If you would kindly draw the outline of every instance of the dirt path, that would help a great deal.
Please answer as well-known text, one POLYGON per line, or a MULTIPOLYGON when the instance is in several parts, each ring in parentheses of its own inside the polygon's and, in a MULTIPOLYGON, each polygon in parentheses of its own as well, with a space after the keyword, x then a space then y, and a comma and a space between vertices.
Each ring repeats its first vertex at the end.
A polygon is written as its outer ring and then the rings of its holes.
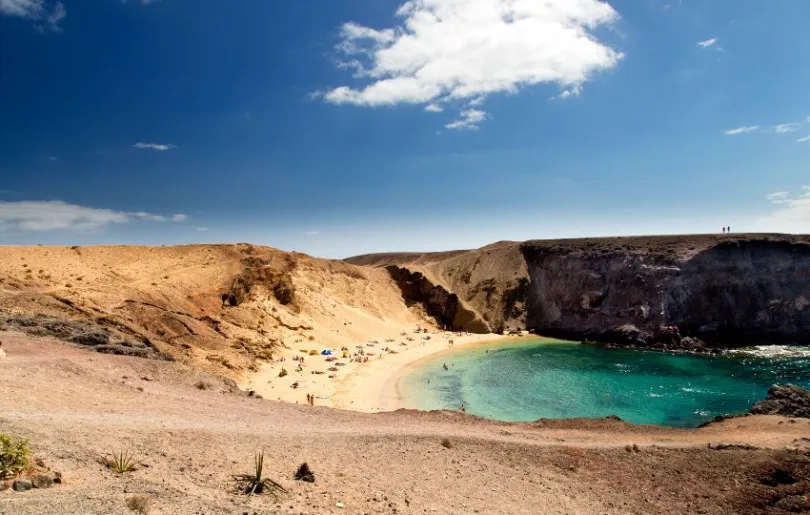
POLYGON ((0 513, 128 513, 125 500, 137 492, 153 498, 153 513, 537 513, 540 505, 543 513, 762 513, 754 504, 761 492, 761 477, 770 467, 799 462, 803 455, 783 449, 806 446, 810 421, 790 421, 777 417, 749 417, 729 420, 697 431, 632 426, 616 421, 549 421, 532 424, 506 424, 450 413, 406 412, 367 414, 275 402, 232 393, 226 382, 179 364, 95 354, 51 341, 0 333, 7 356, 0 360, 0 431, 30 438, 38 457, 65 474, 66 483, 58 488, 20 493, 0 492, 0 513), (291 492, 278 504, 268 497, 250 498, 232 493, 231 475, 250 471, 254 450, 265 447, 267 475, 285 485, 291 492), (133 473, 118 477, 97 463, 100 456, 130 448, 145 465, 133 473), (292 482, 293 470, 306 460, 316 472, 316 484, 292 482), (709 443, 745 445, 756 448, 709 449, 709 443))

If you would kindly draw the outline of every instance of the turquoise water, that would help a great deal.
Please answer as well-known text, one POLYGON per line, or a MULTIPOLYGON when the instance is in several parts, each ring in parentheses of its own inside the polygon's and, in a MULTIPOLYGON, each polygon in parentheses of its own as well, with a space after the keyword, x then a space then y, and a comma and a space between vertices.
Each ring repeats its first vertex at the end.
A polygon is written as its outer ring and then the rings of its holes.
POLYGON ((535 343, 523 341, 451 351, 425 362, 401 380, 400 389, 406 406, 423 410, 444 409, 458 410, 463 403, 467 412, 483 417, 507 421, 531 421, 544 418, 602 417, 613 414, 631 423, 687 427, 693 427, 716 416, 743 413, 754 403, 764 398, 769 387, 776 383, 791 383, 810 388, 810 348, 787 349, 782 347, 758 348, 714 357, 632 350, 608 350, 594 346, 538 339, 535 343))

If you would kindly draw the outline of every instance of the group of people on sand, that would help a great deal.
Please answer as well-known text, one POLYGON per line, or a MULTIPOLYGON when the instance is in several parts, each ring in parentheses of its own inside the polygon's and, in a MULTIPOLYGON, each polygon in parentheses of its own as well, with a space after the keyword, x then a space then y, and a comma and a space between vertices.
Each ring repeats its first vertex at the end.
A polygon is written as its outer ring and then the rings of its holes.
POLYGON ((313 394, 308 393, 307 396, 307 404, 311 406, 314 406, 315 399, 315 395, 313 394))
POLYGON ((724 226, 722 229, 724 234, 726 234, 730 233, 730 226, 724 226))

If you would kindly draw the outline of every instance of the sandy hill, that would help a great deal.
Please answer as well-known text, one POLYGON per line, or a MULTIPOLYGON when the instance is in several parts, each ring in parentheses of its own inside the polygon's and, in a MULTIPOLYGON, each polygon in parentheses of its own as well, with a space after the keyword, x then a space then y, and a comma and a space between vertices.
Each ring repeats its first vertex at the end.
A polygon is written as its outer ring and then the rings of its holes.
POLYGON ((0 247, 0 321, 6 328, 34 335, 51 336, 106 352, 170 358, 236 378, 258 370, 268 359, 302 348, 338 347, 430 323, 417 306, 405 306, 399 289, 385 270, 362 268, 339 261, 325 260, 253 245, 195 245, 164 247, 114 246, 88 247, 0 247))

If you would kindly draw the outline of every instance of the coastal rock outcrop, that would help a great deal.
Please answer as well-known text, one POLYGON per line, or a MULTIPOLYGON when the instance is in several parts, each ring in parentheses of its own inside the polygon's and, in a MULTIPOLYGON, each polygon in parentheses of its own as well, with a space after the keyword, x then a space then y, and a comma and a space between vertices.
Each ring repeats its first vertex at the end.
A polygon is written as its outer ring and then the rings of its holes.
POLYGON ((528 300, 527 327, 541 333, 576 339, 586 339, 607 342, 617 345, 671 349, 699 350, 704 347, 732 347, 763 343, 810 343, 810 250, 805 237, 759 236, 733 238, 699 237, 614 238, 610 239, 526 242, 521 247, 528 268, 531 284, 528 300))
POLYGON ((810 418, 810 391, 795 385, 787 384, 789 385, 774 385, 769 390, 766 399, 756 404, 751 408, 750 413, 758 415, 779 415, 791 417, 810 418))
POLYGON ((443 287, 432 282, 423 274, 419 272, 413 272, 405 268, 390 264, 386 269, 402 291, 403 298, 407 304, 418 303, 423 305, 427 314, 435 318, 439 324, 452 330, 463 330, 475 333, 488 333, 492 330, 475 312, 463 304, 458 295, 449 292, 443 287))
MULTIPOLYGON (((408 253, 368 255, 347 259, 352 264, 377 267, 395 267, 429 279, 430 287, 438 287, 450 299, 454 294, 462 305, 478 315, 494 333, 525 328, 548 336, 605 343, 614 346, 676 350, 701 351, 758 344, 810 344, 810 236, 758 235, 698 235, 500 242, 475 250, 420 254, 408 253)), ((448 327, 471 330, 458 320, 448 327)))

